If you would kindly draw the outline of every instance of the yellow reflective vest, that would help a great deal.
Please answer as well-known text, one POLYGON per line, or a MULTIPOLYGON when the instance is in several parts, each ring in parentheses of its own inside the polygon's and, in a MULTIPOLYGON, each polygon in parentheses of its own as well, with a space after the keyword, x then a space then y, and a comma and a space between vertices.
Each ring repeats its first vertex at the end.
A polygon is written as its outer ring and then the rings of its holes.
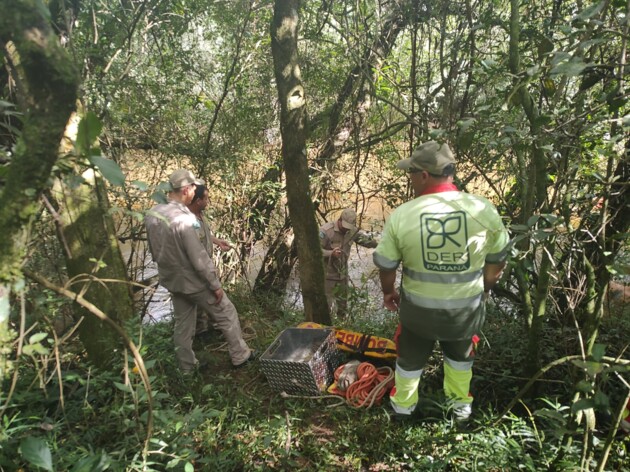
MULTIPOLYGON (((403 269, 402 284, 402 296, 421 311, 445 310, 465 316, 478 308, 482 300, 484 288, 483 279, 483 268, 486 263, 500 263, 506 259, 509 237, 502 221, 495 208, 487 199, 455 190, 439 191, 423 195, 403 204, 394 211, 386 223, 382 238, 373 255, 374 264, 382 270, 396 270, 402 262, 403 269)), ((442 188, 455 189, 451 184, 442 188)))

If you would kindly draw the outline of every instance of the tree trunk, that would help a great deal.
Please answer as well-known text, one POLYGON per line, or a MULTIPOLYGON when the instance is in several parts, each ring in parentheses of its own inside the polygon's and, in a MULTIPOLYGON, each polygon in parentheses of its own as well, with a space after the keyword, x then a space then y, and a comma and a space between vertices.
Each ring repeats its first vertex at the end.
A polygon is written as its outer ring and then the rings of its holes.
POLYGON ((331 321, 324 289, 324 272, 323 257, 318 235, 318 227, 311 197, 306 150, 306 99, 298 63, 297 41, 299 0, 276 0, 274 8, 274 17, 271 30, 272 51, 274 62, 274 70, 281 110, 280 119, 282 142, 282 153, 286 176, 289 213, 294 230, 300 266, 300 274, 306 319, 330 325, 331 321))
MULTIPOLYGON (((519 166, 521 174, 523 204, 520 217, 522 223, 526 224, 531 216, 536 213, 548 211, 546 202, 547 192, 546 171, 547 159, 540 145, 542 141, 538 119, 540 113, 525 84, 521 83, 516 78, 514 96, 528 118, 530 133, 533 138, 529 158, 522 157, 519 166)), ((544 251, 542 266, 538 281, 535 288, 530 286, 529 277, 523 276, 527 271, 527 266, 536 262, 524 258, 518 262, 517 272, 520 294, 534 290, 533 299, 523 296, 523 300, 530 302, 522 307, 528 323, 529 330, 528 337, 528 372, 533 375, 540 368, 541 336, 545 312, 547 295, 550 281, 549 274, 541 272, 551 268, 551 262, 548 258, 548 251, 544 251)), ((510 72, 516 77, 520 77, 520 52, 519 48, 520 36, 520 4, 518 0, 511 0, 509 59, 510 72)), ((524 254, 529 254, 529 258, 535 257, 536 251, 527 252, 531 243, 528 238, 524 238, 519 244, 524 254)))
POLYGON ((261 295, 267 292, 271 292, 277 295, 281 295, 285 293, 286 287, 297 256, 297 249, 293 241, 292 233, 290 227, 290 220, 286 218, 285 223, 266 253, 263 263, 254 285, 254 293, 261 295))
POLYGON ((19 111, 23 113, 23 125, 20 138, 6 170, 0 195, 0 286, 0 379, 7 373, 6 353, 13 350, 6 345, 12 341, 8 331, 9 299, 11 291, 20 285, 22 278, 21 269, 26 246, 28 224, 38 208, 39 197, 46 187, 52 168, 58 157, 58 148, 67 122, 75 108, 78 86, 78 75, 70 59, 59 43, 53 32, 40 2, 25 0, 0 0, 0 45, 3 50, 5 64, 11 71, 12 78, 17 85, 19 111))
MULTIPOLYGON (((377 37, 364 50, 359 62, 348 73, 345 81, 335 101, 327 113, 327 134, 324 143, 315 160, 316 166, 329 172, 335 168, 336 155, 354 133, 360 122, 349 117, 344 119, 348 101, 352 100, 352 110, 354 114, 366 115, 372 101, 367 97, 372 88, 374 77, 381 68, 400 33, 409 21, 409 10, 413 8, 412 2, 408 1, 403 4, 394 3, 386 6, 389 10, 377 37), (347 131, 347 133, 340 133, 340 129, 347 131)), ((290 253, 286 244, 282 243, 288 237, 284 228, 277 235, 275 241, 267 252, 260 272, 255 284, 255 291, 271 290, 277 293, 285 290, 289 275, 296 259, 295 248, 290 253)), ((269 208, 264 212, 259 210, 252 212, 256 217, 255 222, 250 223, 252 228, 260 228, 258 221, 268 222, 269 208), (263 219, 257 215, 262 213, 263 219)), ((315 200, 326 200, 326 188, 324 180, 323 186, 313 190, 316 196, 315 200)), ((319 124, 326 124, 323 119, 315 119, 319 124)), ((268 171, 267 175, 275 176, 268 171)))
MULTIPOLYGON (((57 204, 60 218, 58 232, 66 249, 65 254, 68 276, 73 279, 81 280, 72 290, 80 293, 124 329, 124 324, 133 318, 133 295, 128 280, 126 269, 115 234, 114 224, 108 211, 109 207, 104 182, 90 170, 84 172, 85 183, 73 188, 58 180, 53 188, 53 198, 57 204), (99 279, 107 279, 104 284, 99 279)), ((79 327, 79 335, 91 361, 98 366, 105 367, 110 365, 121 341, 117 333, 107 324, 77 306, 75 317, 85 316, 79 327)))

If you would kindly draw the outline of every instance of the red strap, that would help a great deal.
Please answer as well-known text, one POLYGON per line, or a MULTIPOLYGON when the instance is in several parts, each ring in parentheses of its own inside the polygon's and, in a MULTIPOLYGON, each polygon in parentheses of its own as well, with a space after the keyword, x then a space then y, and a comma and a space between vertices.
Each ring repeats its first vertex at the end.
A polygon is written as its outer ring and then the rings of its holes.
POLYGON ((436 193, 439 193, 453 191, 458 191, 457 187, 453 183, 450 182, 446 183, 441 183, 430 187, 426 189, 422 192, 420 196, 436 193))
POLYGON ((402 327, 400 323, 399 323, 395 332, 393 339, 394 342, 396 347, 396 351, 398 352, 398 345, 399 337, 401 333, 401 329, 402 327))

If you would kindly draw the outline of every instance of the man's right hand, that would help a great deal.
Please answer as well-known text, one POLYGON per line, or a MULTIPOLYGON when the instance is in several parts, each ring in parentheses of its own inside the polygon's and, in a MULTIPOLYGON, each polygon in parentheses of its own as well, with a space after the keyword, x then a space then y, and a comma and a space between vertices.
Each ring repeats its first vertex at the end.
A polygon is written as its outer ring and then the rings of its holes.
POLYGON ((216 290, 215 289, 214 294, 217 299, 216 304, 220 303, 223 297, 224 293, 223 289, 221 288, 220 288, 216 290))
POLYGON ((332 257, 339 258, 343 255, 341 248, 334 248, 331 253, 332 257))
POLYGON ((388 293, 383 295, 384 305, 386 309, 393 312, 397 312, 399 307, 400 301, 400 295, 395 289, 392 293, 388 293))

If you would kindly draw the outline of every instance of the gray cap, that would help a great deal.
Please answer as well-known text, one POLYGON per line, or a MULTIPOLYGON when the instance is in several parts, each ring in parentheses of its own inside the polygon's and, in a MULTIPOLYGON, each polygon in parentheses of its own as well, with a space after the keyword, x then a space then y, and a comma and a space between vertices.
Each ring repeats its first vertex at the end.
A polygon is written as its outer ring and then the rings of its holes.
POLYGON ((342 212, 340 216, 341 223, 344 228, 351 230, 357 230, 356 225, 357 215, 354 210, 350 208, 345 208, 342 212))
POLYGON ((203 185, 204 183, 202 179, 197 179, 191 171, 183 169, 178 169, 173 172, 169 177, 169 182, 173 189, 178 189, 192 184, 199 185, 203 185))
POLYGON ((430 174, 439 176, 443 174, 443 170, 449 165, 454 165, 456 162, 452 152, 446 143, 440 144, 435 141, 429 141, 418 146, 413 152, 410 158, 401 160, 397 164, 398 168, 404 170, 413 170, 426 171, 430 174))

